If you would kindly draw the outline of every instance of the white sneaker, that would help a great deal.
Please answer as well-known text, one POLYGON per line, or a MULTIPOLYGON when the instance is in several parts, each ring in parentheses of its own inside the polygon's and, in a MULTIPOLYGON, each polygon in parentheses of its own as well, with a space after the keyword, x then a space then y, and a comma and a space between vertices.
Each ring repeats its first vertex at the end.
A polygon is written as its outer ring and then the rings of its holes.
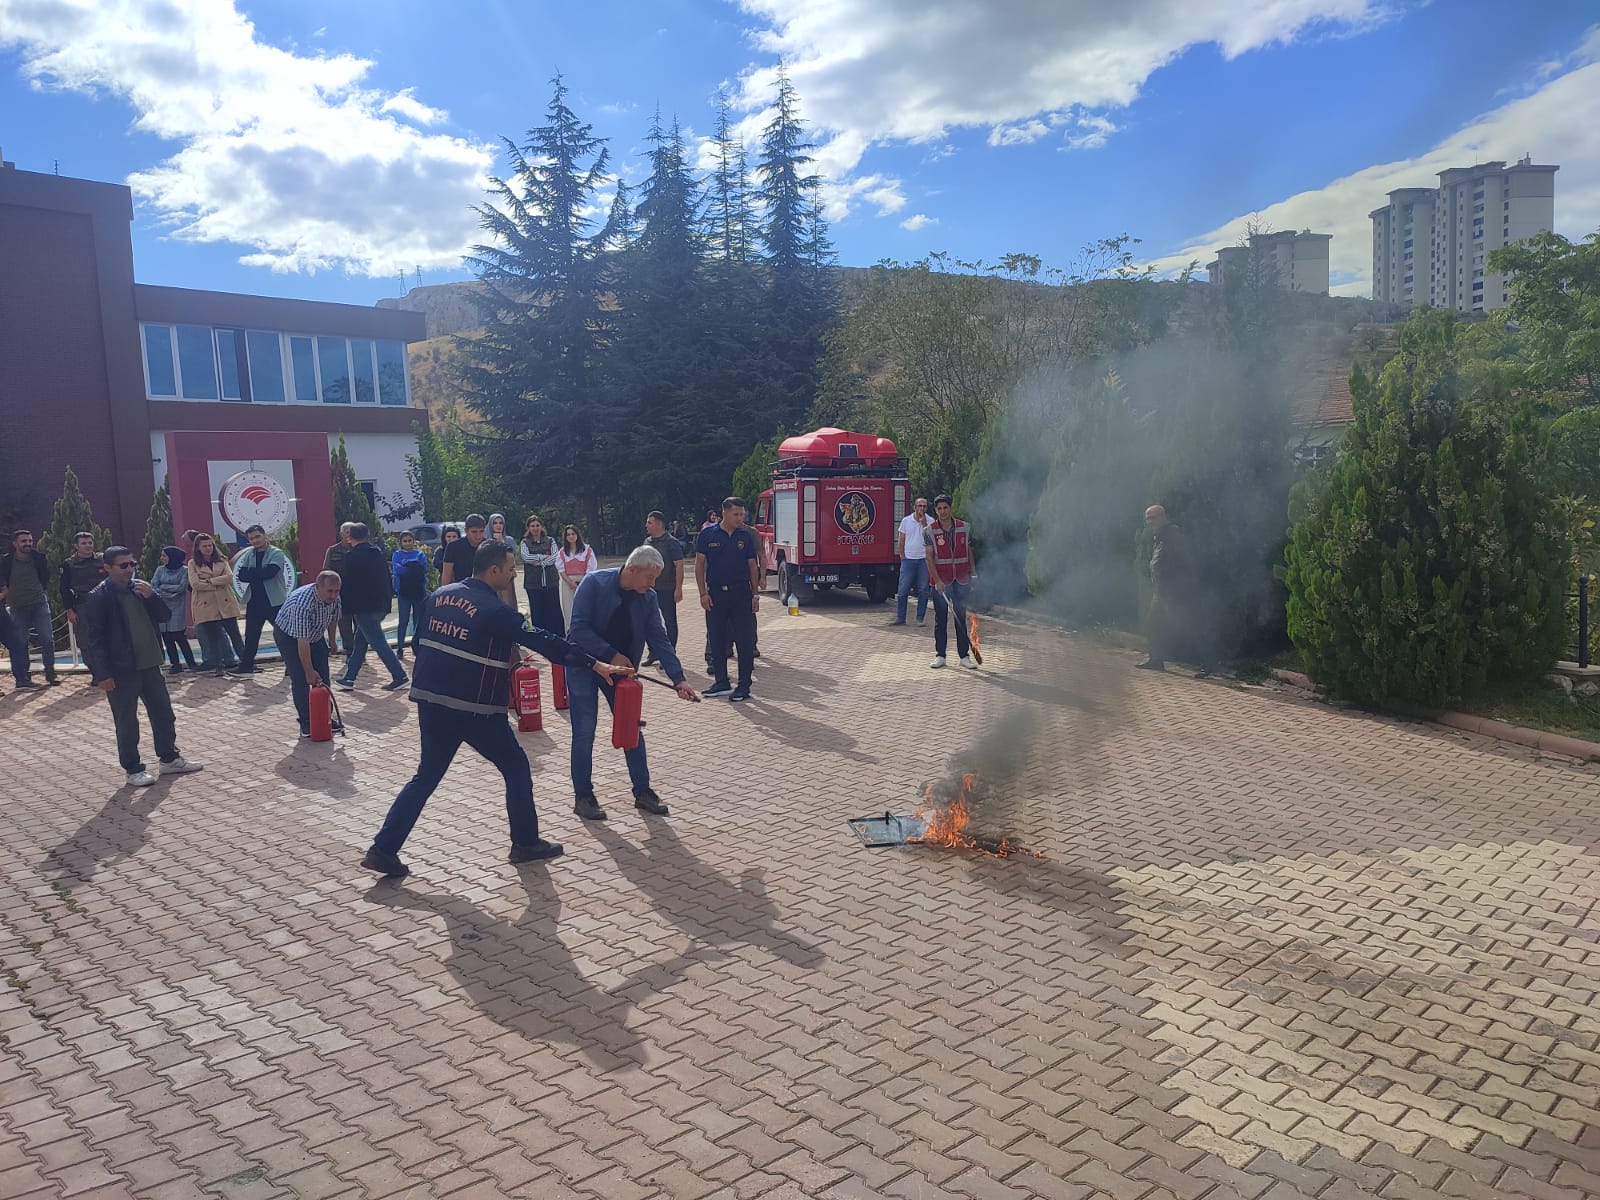
POLYGON ((156 776, 146 769, 141 771, 127 773, 126 780, 128 786, 139 787, 146 787, 154 785, 157 781, 156 776))
POLYGON ((180 756, 172 761, 161 765, 160 772, 162 776, 193 773, 203 770, 203 764, 196 762, 191 762, 180 756))
POLYGON ((945 657, 941 655, 935 656, 930 664, 930 669, 937 669, 945 667, 946 663, 945 657))
POLYGON ((962 656, 960 659, 960 665, 965 668, 973 670, 978 669, 978 664, 969 656, 962 656))

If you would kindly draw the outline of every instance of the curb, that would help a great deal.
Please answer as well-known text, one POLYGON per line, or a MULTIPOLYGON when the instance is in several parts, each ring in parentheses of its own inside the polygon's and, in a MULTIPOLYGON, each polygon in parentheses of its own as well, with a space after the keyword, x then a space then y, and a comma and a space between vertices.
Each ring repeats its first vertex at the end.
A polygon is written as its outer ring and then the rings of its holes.
MULTIPOLYGON (((1600 760, 1600 743, 1516 725, 1493 719, 1452 710, 1440 710, 1408 705, 1392 705, 1391 710, 1398 714, 1522 746, 1587 762, 1600 760)), ((1314 683, 1303 673, 1277 668, 1271 670, 1272 678, 1310 692, 1316 691, 1314 683)))

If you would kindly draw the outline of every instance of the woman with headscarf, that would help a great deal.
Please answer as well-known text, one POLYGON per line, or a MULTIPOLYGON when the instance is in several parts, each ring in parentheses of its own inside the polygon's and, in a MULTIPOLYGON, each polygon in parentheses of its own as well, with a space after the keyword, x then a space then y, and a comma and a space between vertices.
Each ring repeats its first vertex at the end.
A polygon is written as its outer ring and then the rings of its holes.
MULTIPOLYGON (((508 545, 513 545, 512 539, 508 536, 504 514, 499 512, 494 512, 490 516, 486 532, 486 540, 492 539, 508 545)), ((514 610, 519 609, 514 583, 508 582, 507 586, 496 593, 500 600, 514 610)))
POLYGON ((163 562, 155 569, 150 584, 157 595, 167 606, 171 614, 160 630, 169 663, 168 674, 174 675, 185 671, 184 661, 190 669, 196 669, 196 661, 185 631, 188 618, 189 580, 186 566, 187 554, 177 546, 163 547, 163 562))
POLYGON ((556 555, 556 564, 562 580, 560 591, 563 620, 566 628, 570 629, 573 597, 584 576, 599 569, 593 547, 586 545, 581 532, 576 526, 568 524, 563 533, 563 545, 556 555))

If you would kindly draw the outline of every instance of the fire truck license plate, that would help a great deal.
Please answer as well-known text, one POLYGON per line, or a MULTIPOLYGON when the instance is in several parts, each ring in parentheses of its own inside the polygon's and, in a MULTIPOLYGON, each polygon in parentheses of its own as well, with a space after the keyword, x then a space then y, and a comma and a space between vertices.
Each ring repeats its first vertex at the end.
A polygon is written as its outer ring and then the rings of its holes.
POLYGON ((806 577, 809 582, 815 583, 820 582, 835 583, 839 582, 839 574, 813 574, 806 577))

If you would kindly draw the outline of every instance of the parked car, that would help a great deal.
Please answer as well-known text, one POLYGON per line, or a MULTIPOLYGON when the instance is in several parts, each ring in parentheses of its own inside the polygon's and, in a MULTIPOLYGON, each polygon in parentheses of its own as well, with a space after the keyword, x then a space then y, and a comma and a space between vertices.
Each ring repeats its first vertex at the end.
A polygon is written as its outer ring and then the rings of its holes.
POLYGON ((454 528, 461 536, 465 536, 464 522, 426 522, 409 526, 407 529, 417 540, 419 547, 426 548, 430 553, 442 544, 443 532, 446 528, 454 528))

